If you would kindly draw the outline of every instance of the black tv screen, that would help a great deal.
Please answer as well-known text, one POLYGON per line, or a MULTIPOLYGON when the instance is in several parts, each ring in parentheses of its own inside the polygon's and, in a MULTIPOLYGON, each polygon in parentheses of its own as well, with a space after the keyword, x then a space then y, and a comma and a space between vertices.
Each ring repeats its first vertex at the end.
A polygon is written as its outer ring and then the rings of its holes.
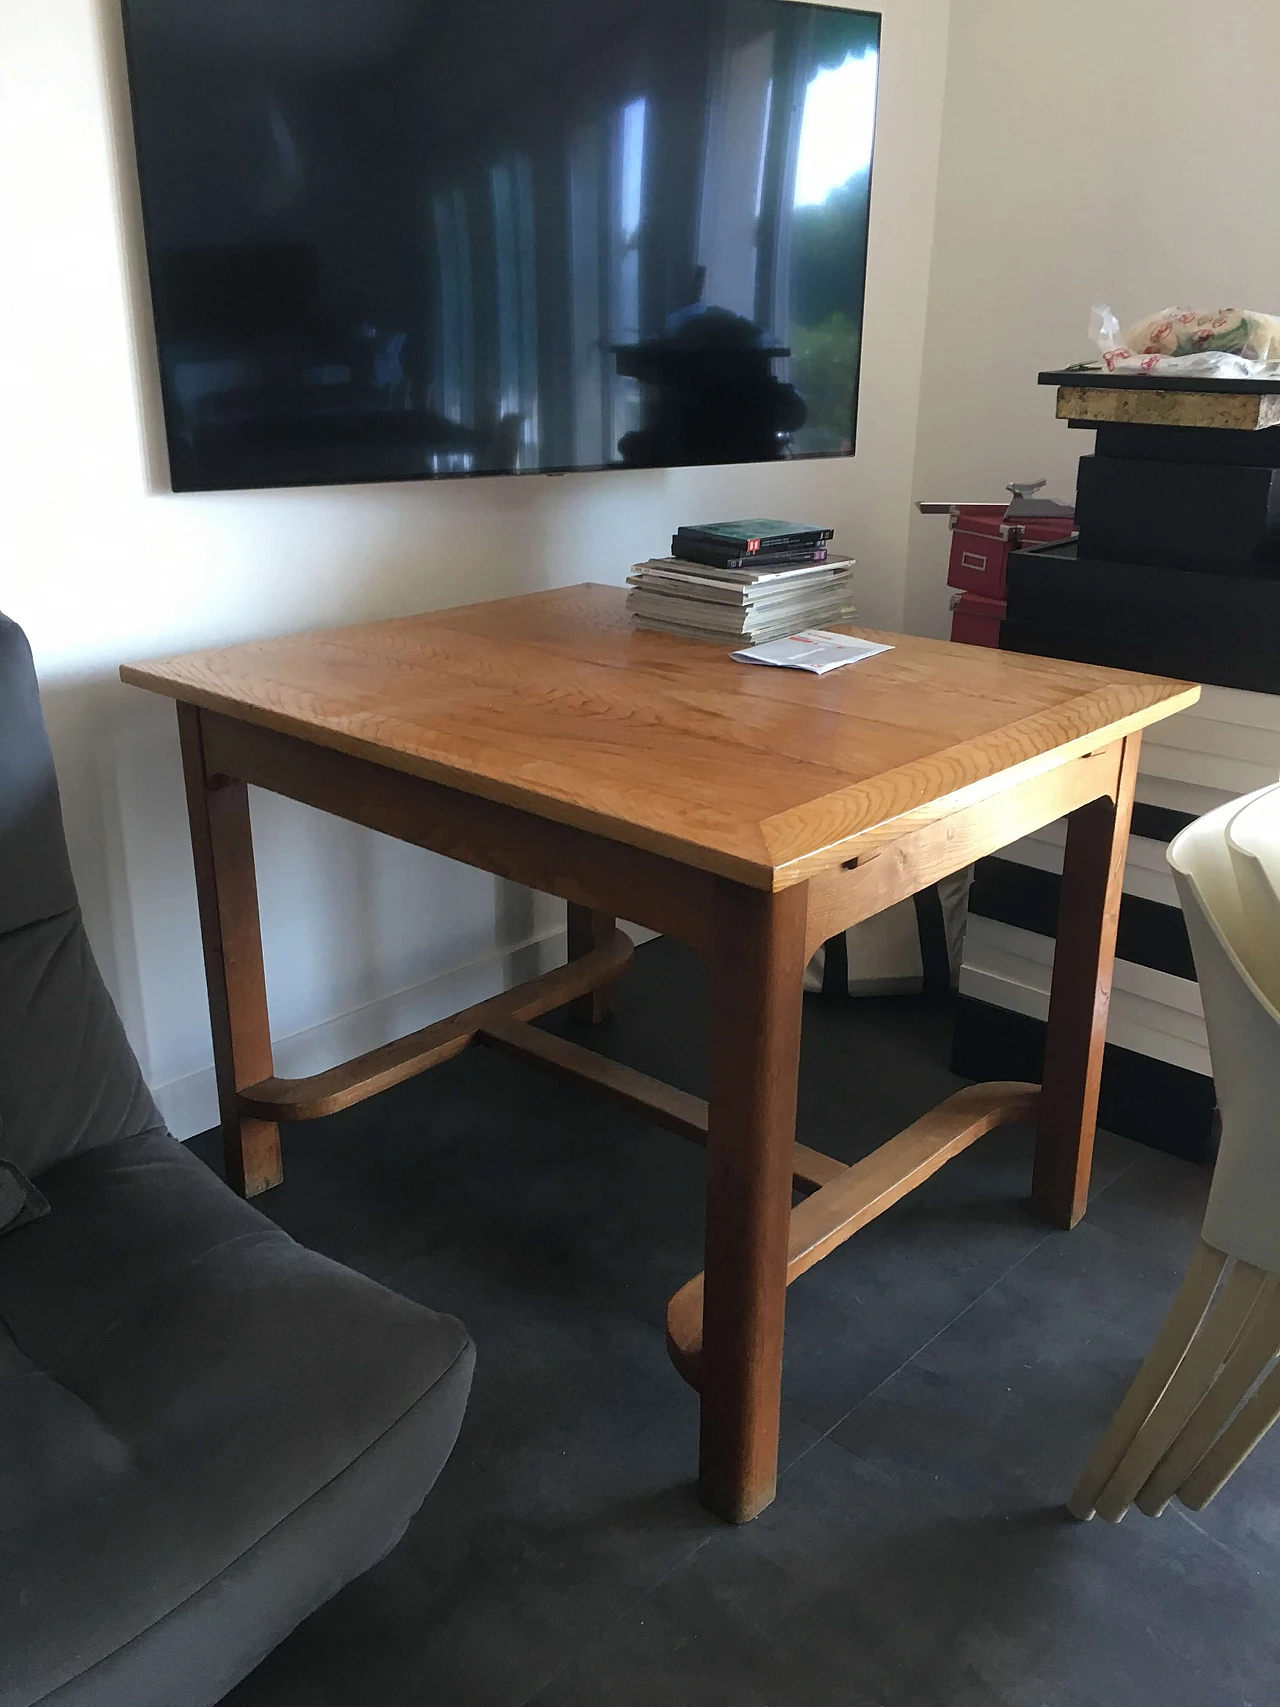
POLYGON ((123 0, 134 124, 173 488, 195 490, 760 461, 852 453, 856 413, 879 35, 878 15, 786 0, 123 0))

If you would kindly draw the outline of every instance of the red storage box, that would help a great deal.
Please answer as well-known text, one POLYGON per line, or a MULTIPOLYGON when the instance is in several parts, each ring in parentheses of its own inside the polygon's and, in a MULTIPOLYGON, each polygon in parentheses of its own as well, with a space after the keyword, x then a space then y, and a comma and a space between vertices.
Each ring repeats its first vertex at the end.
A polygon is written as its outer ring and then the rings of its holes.
POLYGON ((990 599, 970 592, 962 592, 953 609, 951 640, 965 644, 999 648, 1001 628, 1006 612, 1006 606, 1003 600, 990 599))
POLYGON ((958 505, 952 513, 953 534, 947 584, 964 591, 979 594, 983 600, 1003 600, 1007 597, 1006 572, 1009 553, 1029 544, 1063 540, 1071 536, 1074 524, 1069 518, 1030 518, 1011 523, 1006 520, 1007 505, 970 505, 958 505))
MULTIPOLYGON (((996 531, 980 533, 958 524, 952 536, 950 560, 947 581, 952 587, 978 594, 985 600, 996 599, 1003 600, 1006 595, 1006 566, 1011 544, 996 531)), ((1003 506, 997 513, 1003 516, 1003 506)))

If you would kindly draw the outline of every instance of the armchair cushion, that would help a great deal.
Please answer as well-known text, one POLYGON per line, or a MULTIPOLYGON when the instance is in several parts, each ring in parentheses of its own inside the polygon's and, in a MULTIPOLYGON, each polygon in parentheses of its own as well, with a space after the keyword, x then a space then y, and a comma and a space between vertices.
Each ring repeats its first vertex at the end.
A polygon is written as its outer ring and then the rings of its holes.
POLYGON ((0 1701, 7 1707, 162 1707, 179 1699, 188 1707, 214 1702, 304 1614, 392 1547, 453 1446, 469 1387, 474 1352, 462 1326, 297 1245, 167 1135, 151 1133, 71 1157, 41 1178, 54 1212, 0 1240, 0 1649, 0 1701))
POLYGON ((93 958, 76 909, 0 933, 0 1115, 4 1155, 34 1180, 57 1161, 93 1147, 161 1128, 162 1123, 93 958))
POLYGON ((26 635, 13 621, 0 613, 0 934, 75 907, 77 900, 64 838, 55 771, 26 635))
POLYGON ((14 1164, 0 1157, 0 1236, 49 1213, 49 1202, 14 1164))
POLYGON ((85 938, 65 843, 56 777, 30 650, 21 628, 0 614, 0 1116, 4 1155, 32 1179, 62 1158, 161 1126, 161 1122, 85 938))

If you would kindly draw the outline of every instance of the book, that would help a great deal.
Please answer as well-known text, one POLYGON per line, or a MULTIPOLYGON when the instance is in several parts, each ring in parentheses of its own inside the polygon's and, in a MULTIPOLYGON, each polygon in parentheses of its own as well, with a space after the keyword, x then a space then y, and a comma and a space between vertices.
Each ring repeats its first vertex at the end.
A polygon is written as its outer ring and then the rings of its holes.
POLYGON ((738 599, 724 596, 732 590, 689 587, 676 591, 665 586, 633 581, 626 605, 633 624, 693 638, 755 642, 787 635, 817 623, 844 619, 852 613, 852 575, 847 571, 829 577, 826 582, 789 596, 777 593, 760 598, 752 590, 738 589, 738 599))
POLYGON ((780 550, 790 548, 815 547, 832 538, 835 529, 812 524, 799 523, 771 518, 749 518, 744 520, 683 526, 677 529, 676 539, 713 545, 737 547, 742 555, 754 555, 762 550, 780 550))
MULTIPOLYGON (((752 646, 787 637, 796 631, 796 619, 757 625, 736 635, 692 622, 679 622, 635 612, 630 620, 635 628, 728 647, 752 646)), ((812 620, 823 622, 842 622, 852 620, 854 613, 852 607, 815 613, 812 620)))
POLYGON ((673 557, 647 560, 633 565, 629 577, 661 578, 674 582, 709 585, 770 588, 795 587, 819 582, 831 574, 845 572, 854 568, 854 559, 836 558, 817 563, 752 570, 722 570, 716 566, 700 564, 673 557))
POLYGON ((849 582, 834 582, 818 596, 807 599, 766 599, 765 603, 731 604, 721 599, 704 599, 688 592, 673 595, 668 592, 656 592, 650 587, 632 587, 625 606, 632 611, 645 611, 653 616, 669 615, 674 622, 699 620, 729 632, 745 623, 764 621, 784 621, 826 609, 844 609, 850 599, 849 582))
POLYGON ((753 597, 741 589, 666 584, 649 580, 630 580, 629 585, 650 597, 717 604, 730 608, 748 610, 779 609, 783 604, 790 605, 794 602, 784 594, 774 593, 760 597, 753 597))
POLYGON ((699 615, 712 625, 729 627, 742 624, 795 620, 829 608, 844 608, 849 602, 849 588, 837 583, 819 597, 799 602, 778 598, 739 604, 723 598, 699 596, 691 592, 672 593, 634 585, 628 599, 628 609, 642 609, 655 616, 665 614, 672 620, 692 620, 699 615))
POLYGON ((825 561, 828 556, 827 543, 811 546, 774 549, 762 549, 754 553, 743 553, 737 545, 721 546, 676 534, 672 540, 672 554, 682 560, 733 569, 755 565, 786 565, 825 561))
POLYGON ((629 576, 627 585, 652 597, 707 602, 737 609, 775 610, 784 605, 797 609, 838 589, 844 583, 838 579, 808 590, 808 596, 801 601, 790 589, 778 588, 761 590, 688 581, 657 576, 629 576))
MULTIPOLYGON (((735 553, 741 560, 734 568, 675 556, 634 563, 628 576, 628 611, 633 625, 697 639, 753 644, 847 617, 852 611, 853 559, 818 557, 812 545, 795 561, 763 562, 735 553)), ((672 544, 681 548, 680 534, 672 544)))
POLYGON ((627 579, 672 587, 716 587, 732 589, 751 598, 784 595, 799 599, 829 584, 833 578, 849 575, 855 566, 852 559, 837 559, 825 563, 772 572, 722 571, 710 566, 693 565, 674 559, 646 561, 632 566, 627 579))

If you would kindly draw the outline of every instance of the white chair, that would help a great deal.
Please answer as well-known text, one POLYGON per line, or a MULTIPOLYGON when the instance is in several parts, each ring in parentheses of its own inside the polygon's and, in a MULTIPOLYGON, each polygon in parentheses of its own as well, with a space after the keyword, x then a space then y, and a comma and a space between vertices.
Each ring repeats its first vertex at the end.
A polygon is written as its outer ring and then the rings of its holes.
POLYGON ((1074 1517, 1121 1520, 1132 1502, 1149 1515, 1158 1515, 1174 1495, 1193 1510, 1204 1507, 1280 1416, 1280 1364, 1268 1369, 1280 1349, 1280 787, 1272 787, 1213 811, 1180 833, 1167 852, 1183 907, 1197 971, 1222 1123, 1221 1146, 1199 1244, 1162 1331, 1067 1504, 1074 1517))

